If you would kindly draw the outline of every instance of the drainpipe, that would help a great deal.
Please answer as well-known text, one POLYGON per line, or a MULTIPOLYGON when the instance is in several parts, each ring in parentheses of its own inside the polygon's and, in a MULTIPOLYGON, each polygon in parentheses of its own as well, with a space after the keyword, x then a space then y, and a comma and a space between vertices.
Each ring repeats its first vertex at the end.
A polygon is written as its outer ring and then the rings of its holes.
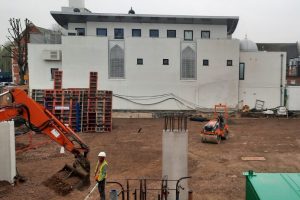
POLYGON ((280 106, 283 106, 283 56, 285 55, 281 54, 280 57, 281 55, 281 64, 280 79, 280 106))

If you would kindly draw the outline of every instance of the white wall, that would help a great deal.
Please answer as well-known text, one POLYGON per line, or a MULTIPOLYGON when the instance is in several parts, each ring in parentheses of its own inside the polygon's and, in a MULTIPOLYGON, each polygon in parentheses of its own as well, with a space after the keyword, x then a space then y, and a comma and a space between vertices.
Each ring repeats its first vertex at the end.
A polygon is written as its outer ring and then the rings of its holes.
POLYGON ((239 40, 197 40, 197 58, 198 62, 197 67, 198 78, 197 85, 198 105, 205 107, 212 108, 216 104, 222 103, 227 105, 232 108, 236 107, 238 100, 238 81, 239 51, 239 40), (203 66, 203 59, 209 59, 209 66, 203 66), (232 60, 233 66, 227 66, 227 60, 232 60))
POLYGON ((90 22, 86 23, 68 23, 68 30, 75 30, 75 28, 86 28, 86 36, 96 36, 96 28, 107 28, 107 34, 109 39, 114 39, 114 28, 124 28, 124 37, 126 38, 132 36, 132 29, 141 29, 142 38, 149 38, 149 29, 159 29, 159 38, 167 38, 167 30, 176 30, 176 38, 184 39, 184 30, 193 30, 193 34, 194 40, 201 39, 201 31, 210 31, 210 35, 211 39, 223 39, 227 38, 227 25, 201 25, 179 24, 163 24, 141 23, 127 23, 105 22, 90 22))
POLYGON ((243 101, 243 105, 248 105, 252 108, 255 107, 255 103, 256 99, 265 101, 265 108, 272 108, 280 106, 280 99, 281 91, 280 87, 281 73, 281 54, 283 54, 283 58, 282 81, 284 87, 286 80, 286 53, 282 52, 240 52, 240 62, 245 62, 245 80, 239 80, 239 101, 243 101))
POLYGON ((11 183, 12 185, 14 182, 14 178, 16 175, 16 166, 15 145, 15 137, 14 124, 13 120, 8 122, 1 122, 0 125, 0 158, 1 162, 0 167, 0 181, 7 181, 11 183))
POLYGON ((87 27, 86 23, 69 23, 68 27, 68 31, 69 30, 75 31, 75 28, 85 28, 85 34, 88 35, 87 32, 87 27))
POLYGON ((114 94, 132 96, 128 98, 136 103, 116 97, 113 100, 113 109, 138 110, 185 110, 195 106, 207 108, 212 108, 215 104, 224 103, 232 108, 236 107, 239 100, 253 108, 256 99, 266 101, 266 108, 272 108, 280 105, 280 84, 281 54, 283 54, 283 86, 285 82, 285 53, 277 52, 239 52, 239 40, 219 39, 201 39, 191 42, 186 42, 178 38, 135 38, 129 37, 124 40, 110 40, 106 37, 84 36, 63 36, 61 45, 29 45, 29 62, 30 88, 44 89, 53 88, 53 83, 50 79, 50 67, 57 67, 63 69, 63 88, 87 88, 89 84, 89 72, 94 71, 98 72, 98 88, 102 90, 112 90, 114 94), (109 79, 108 75, 109 55, 109 46, 113 43, 119 43, 125 50, 125 79, 109 79), (181 50, 187 45, 192 46, 197 52, 197 80, 180 80, 181 50), (62 63, 53 61, 44 61, 42 57, 42 50, 53 50, 62 49, 62 63), (239 62, 245 62, 245 80, 239 81, 239 62), (185 106, 171 98, 175 97, 184 100, 185 106), (137 65, 137 58, 143 58, 143 65, 137 65), (203 59, 209 59, 209 66, 203 66, 203 59), (163 65, 163 59, 169 59, 169 65, 163 65), (227 66, 227 60, 233 60, 233 66, 227 66), (159 97, 151 98, 140 96, 153 96, 167 94, 159 97), (151 104, 161 101, 161 103, 153 105, 151 104), (141 105, 137 103, 146 104, 152 105, 141 105))
POLYGON ((28 47, 28 53, 29 79, 30 77, 29 84, 29 88, 32 89, 53 89, 54 85, 53 80, 51 80, 51 68, 57 68, 61 69, 62 65, 61 61, 47 61, 43 59, 43 52, 46 50, 61 50, 61 45, 47 44, 29 44, 28 47))
MULTIPOLYGON (((198 53, 197 72, 197 80, 180 80, 180 56, 182 43, 179 38, 170 38, 166 39, 158 38, 128 38, 124 41, 114 41, 121 42, 125 49, 125 79, 108 79, 108 38, 87 36, 85 37, 75 36, 73 37, 63 37, 63 43, 62 47, 63 55, 63 87, 88 87, 89 71, 97 71, 99 74, 99 82, 98 87, 103 90, 112 90, 115 94, 131 96, 151 96, 172 93, 177 96, 201 107, 206 107, 211 108, 217 103, 226 103, 232 107, 236 106, 238 94, 237 85, 239 42, 236 40, 199 40, 194 44, 197 48, 198 53), (210 59, 210 67, 202 67, 202 59, 210 59), (227 68, 226 63, 227 59, 233 59, 233 66, 227 68), (137 65, 137 58, 143 58, 143 65, 137 65), (163 59, 169 59, 169 65, 163 65, 163 59)), ((187 107, 171 99, 157 105, 146 106, 133 103, 126 100, 114 97, 113 109, 169 110, 176 109, 187 109, 187 107)), ((160 98, 143 100, 133 100, 137 102, 149 104, 170 98, 170 96, 160 98)))
POLYGON ((299 111, 300 109, 300 87, 298 86, 288 86, 287 89, 288 100, 287 107, 290 110, 295 110, 299 111))
MULTIPOLYGON (((98 80, 106 82, 108 78, 108 42, 107 38, 94 37, 84 36, 86 37, 78 36, 74 36, 70 37, 62 37, 62 46, 63 58, 62 62, 63 70, 63 88, 89 88, 89 74, 92 70, 98 72, 98 80)), ((107 89, 100 85, 99 89, 107 89)))

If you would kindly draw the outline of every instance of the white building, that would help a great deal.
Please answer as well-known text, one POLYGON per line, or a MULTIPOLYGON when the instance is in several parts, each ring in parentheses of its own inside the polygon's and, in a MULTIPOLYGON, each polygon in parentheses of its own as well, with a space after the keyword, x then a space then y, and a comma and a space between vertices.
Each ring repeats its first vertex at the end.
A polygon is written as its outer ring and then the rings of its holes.
POLYGON ((70 0, 70 7, 63 7, 61 12, 50 12, 54 19, 67 30, 67 35, 62 37, 62 43, 54 45, 46 44, 29 44, 29 65, 30 89, 52 89, 51 71, 55 68, 63 71, 63 88, 70 88, 88 87, 89 71, 96 71, 99 75, 99 88, 113 91, 114 95, 113 104, 113 109, 118 110, 185 110, 197 108, 212 108, 215 104, 224 103, 233 109, 242 103, 254 107, 256 99, 263 100, 267 108, 275 107, 283 104, 283 88, 285 81, 286 64, 285 53, 281 52, 259 52, 255 43, 245 40, 231 39, 238 23, 239 17, 190 16, 172 15, 149 15, 135 14, 131 9, 130 14, 113 14, 93 13, 84 8, 84 0, 70 0))

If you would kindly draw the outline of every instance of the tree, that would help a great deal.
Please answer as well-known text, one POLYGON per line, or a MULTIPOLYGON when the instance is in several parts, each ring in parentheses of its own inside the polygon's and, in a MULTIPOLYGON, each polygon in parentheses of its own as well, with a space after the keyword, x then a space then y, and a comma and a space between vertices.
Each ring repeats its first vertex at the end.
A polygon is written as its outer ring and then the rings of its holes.
POLYGON ((7 48, 10 49, 10 48, 9 44, 4 44, 5 48, 1 46, 0 47, 0 66, 1 72, 7 72, 11 73, 11 55, 9 51, 7 51, 7 48))
POLYGON ((24 86, 25 82, 24 77, 28 69, 28 49, 29 35, 31 22, 27 19, 24 20, 25 27, 24 31, 23 28, 22 23, 20 19, 11 18, 9 21, 10 25, 10 27, 8 30, 9 36, 7 36, 7 40, 8 39, 10 44, 10 48, 2 45, 2 47, 9 51, 12 59, 17 63, 19 70, 20 80, 19 84, 24 86))

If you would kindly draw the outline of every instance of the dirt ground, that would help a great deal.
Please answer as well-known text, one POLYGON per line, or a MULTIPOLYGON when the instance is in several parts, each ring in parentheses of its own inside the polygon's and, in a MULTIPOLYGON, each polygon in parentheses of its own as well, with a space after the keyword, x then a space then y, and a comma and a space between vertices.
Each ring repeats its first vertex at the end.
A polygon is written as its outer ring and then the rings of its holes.
MULTIPOLYGON (((189 182, 190 187, 194 192, 194 200, 239 200, 245 198, 245 178, 242 173, 251 169, 257 172, 300 172, 300 140, 299 135, 300 119, 234 119, 230 125, 230 139, 218 145, 201 143, 199 133, 204 123, 188 121, 189 137, 189 175, 193 177, 189 182), (264 156, 266 161, 242 161, 241 156, 264 156)), ((161 166, 162 160, 161 143, 163 123, 163 119, 113 119, 113 131, 109 133, 101 133, 79 134, 90 147, 91 151, 89 155, 92 165, 94 171, 98 151, 106 151, 109 165, 108 180, 115 180, 143 177, 161 178, 161 166), (143 131, 137 133, 141 127, 143 131)), ((71 154, 59 155, 59 145, 52 143, 45 146, 17 155, 17 166, 20 174, 29 179, 24 183, 11 188, 1 188, 1 199, 27 200, 48 199, 54 200, 65 199, 84 199, 89 190, 80 191, 75 190, 67 196, 61 197, 42 184, 47 179, 67 163, 72 163, 73 158, 71 154)), ((34 135, 35 141, 43 141, 49 139, 43 135, 34 135)), ((17 142, 23 143, 27 140, 26 136, 17 136, 17 142)), ((90 199, 99 199, 96 191, 90 199)), ((153 187, 160 188, 152 183, 153 187)))

